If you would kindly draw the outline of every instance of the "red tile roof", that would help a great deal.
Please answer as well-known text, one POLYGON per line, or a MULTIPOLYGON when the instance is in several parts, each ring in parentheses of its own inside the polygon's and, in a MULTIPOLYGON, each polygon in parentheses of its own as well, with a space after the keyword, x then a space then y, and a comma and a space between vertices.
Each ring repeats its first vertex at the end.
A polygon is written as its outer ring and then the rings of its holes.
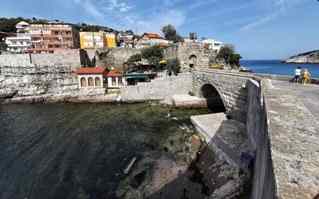
POLYGON ((123 73, 121 71, 114 69, 110 71, 105 75, 108 77, 119 77, 123 76, 123 73))
POLYGON ((155 33, 144 33, 143 37, 144 36, 145 36, 149 38, 150 39, 161 39, 162 38, 159 34, 155 33))
POLYGON ((105 68, 103 67, 83 67, 79 68, 76 72, 78 74, 105 74, 107 72, 105 68))

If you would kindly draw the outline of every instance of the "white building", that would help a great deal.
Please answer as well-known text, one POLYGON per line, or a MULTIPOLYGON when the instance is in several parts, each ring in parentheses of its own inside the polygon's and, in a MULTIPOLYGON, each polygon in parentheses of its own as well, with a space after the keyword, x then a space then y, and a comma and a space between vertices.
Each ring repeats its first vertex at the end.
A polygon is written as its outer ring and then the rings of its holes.
POLYGON ((127 85, 126 79, 123 77, 123 73, 122 73, 119 71, 114 69, 110 71, 106 74, 107 82, 107 87, 113 89, 121 88, 122 87, 127 85))
POLYGON ((80 89, 85 91, 94 90, 105 90, 106 88, 111 89, 117 89, 126 85, 127 85, 125 78, 123 78, 123 74, 117 70, 113 70, 109 71, 103 67, 81 67, 83 68, 79 68, 76 72, 78 79, 78 84, 80 89))
POLYGON ((106 69, 102 67, 82 67, 76 71, 76 73, 78 77, 78 84, 80 89, 105 88, 106 88, 106 85, 104 83, 104 77, 106 73, 106 69))
POLYGON ((5 41, 5 42, 7 45, 7 50, 10 52, 17 53, 21 53, 25 52, 32 46, 31 37, 32 36, 23 35, 25 36, 19 35, 15 37, 7 37, 5 41))
POLYGON ((208 46, 208 48, 217 51, 215 52, 219 52, 222 46, 224 45, 223 42, 217 41, 213 39, 204 39, 206 40, 202 40, 202 43, 208 46))
POLYGON ((172 42, 169 41, 164 39, 159 35, 156 33, 144 33, 141 39, 137 42, 136 47, 137 48, 145 48, 158 45, 159 46, 169 46, 172 42))
POLYGON ((7 49, 9 52, 18 53, 22 53, 28 50, 32 45, 31 35, 29 33, 29 29, 30 25, 26 22, 22 21, 16 25, 17 32, 17 36, 13 37, 7 37, 5 41, 5 42, 7 45, 7 49))

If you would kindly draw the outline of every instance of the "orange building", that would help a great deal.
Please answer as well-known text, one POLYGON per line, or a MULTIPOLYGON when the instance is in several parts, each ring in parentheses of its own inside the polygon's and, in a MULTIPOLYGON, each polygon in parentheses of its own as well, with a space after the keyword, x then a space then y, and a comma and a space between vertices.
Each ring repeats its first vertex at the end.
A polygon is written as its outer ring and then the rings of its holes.
POLYGON ((70 49, 79 48, 79 33, 72 25, 52 23, 53 24, 31 24, 28 28, 28 33, 31 37, 32 47, 28 52, 53 52, 59 49, 70 49))

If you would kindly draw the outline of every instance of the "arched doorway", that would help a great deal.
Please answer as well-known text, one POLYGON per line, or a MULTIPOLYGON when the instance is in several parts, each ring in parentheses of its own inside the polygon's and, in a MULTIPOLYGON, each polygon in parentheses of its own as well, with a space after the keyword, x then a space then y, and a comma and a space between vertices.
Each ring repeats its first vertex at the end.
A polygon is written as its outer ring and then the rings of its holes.
POLYGON ((86 87, 87 86, 86 82, 86 78, 83 77, 80 79, 81 87, 86 87))
POLYGON ((191 68, 195 68, 195 67, 197 63, 197 56, 195 55, 191 55, 189 58, 189 67, 191 68))
POLYGON ((207 105, 209 110, 215 113, 221 112, 225 112, 226 110, 222 99, 219 93, 215 87, 211 84, 206 84, 201 87, 201 97, 203 97, 206 99, 207 105))
POLYGON ((94 85, 94 81, 92 77, 89 77, 88 80, 88 85, 89 87, 93 87, 94 85))
POLYGON ((96 77, 95 80, 95 86, 97 87, 101 87, 101 81, 99 77, 96 77))

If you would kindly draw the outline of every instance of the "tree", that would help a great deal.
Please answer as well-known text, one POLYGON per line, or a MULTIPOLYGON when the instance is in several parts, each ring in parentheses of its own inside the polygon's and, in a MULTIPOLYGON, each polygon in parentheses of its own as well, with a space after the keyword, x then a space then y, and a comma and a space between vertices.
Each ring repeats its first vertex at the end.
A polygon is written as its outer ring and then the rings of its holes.
POLYGON ((175 43, 179 42, 183 40, 182 38, 177 32, 174 26, 170 24, 168 25, 167 25, 163 27, 162 26, 162 31, 164 35, 165 39, 172 41, 175 43))
POLYGON ((134 54, 136 55, 132 55, 127 61, 127 63, 129 66, 134 65, 138 62, 140 62, 142 59, 142 55, 140 54, 134 54))
POLYGON ((153 47, 146 48, 142 50, 141 55, 142 58, 147 60, 151 66, 152 65, 155 66, 157 70, 160 69, 160 61, 162 60, 163 56, 163 49, 158 46, 151 46, 153 47))
POLYGON ((229 64, 232 66, 236 66, 238 68, 240 65, 240 59, 242 58, 240 54, 232 54, 230 57, 229 63, 230 62, 229 64))
POLYGON ((232 55, 233 53, 234 55, 234 47, 230 45, 226 45, 222 47, 221 48, 217 56, 218 59, 223 59, 223 61, 227 64, 229 64, 230 60, 230 58, 232 55))
POLYGON ((170 77, 173 72, 176 76, 181 72, 180 71, 181 68, 179 59, 178 58, 175 58, 167 60, 167 64, 166 67, 169 75, 170 77))

